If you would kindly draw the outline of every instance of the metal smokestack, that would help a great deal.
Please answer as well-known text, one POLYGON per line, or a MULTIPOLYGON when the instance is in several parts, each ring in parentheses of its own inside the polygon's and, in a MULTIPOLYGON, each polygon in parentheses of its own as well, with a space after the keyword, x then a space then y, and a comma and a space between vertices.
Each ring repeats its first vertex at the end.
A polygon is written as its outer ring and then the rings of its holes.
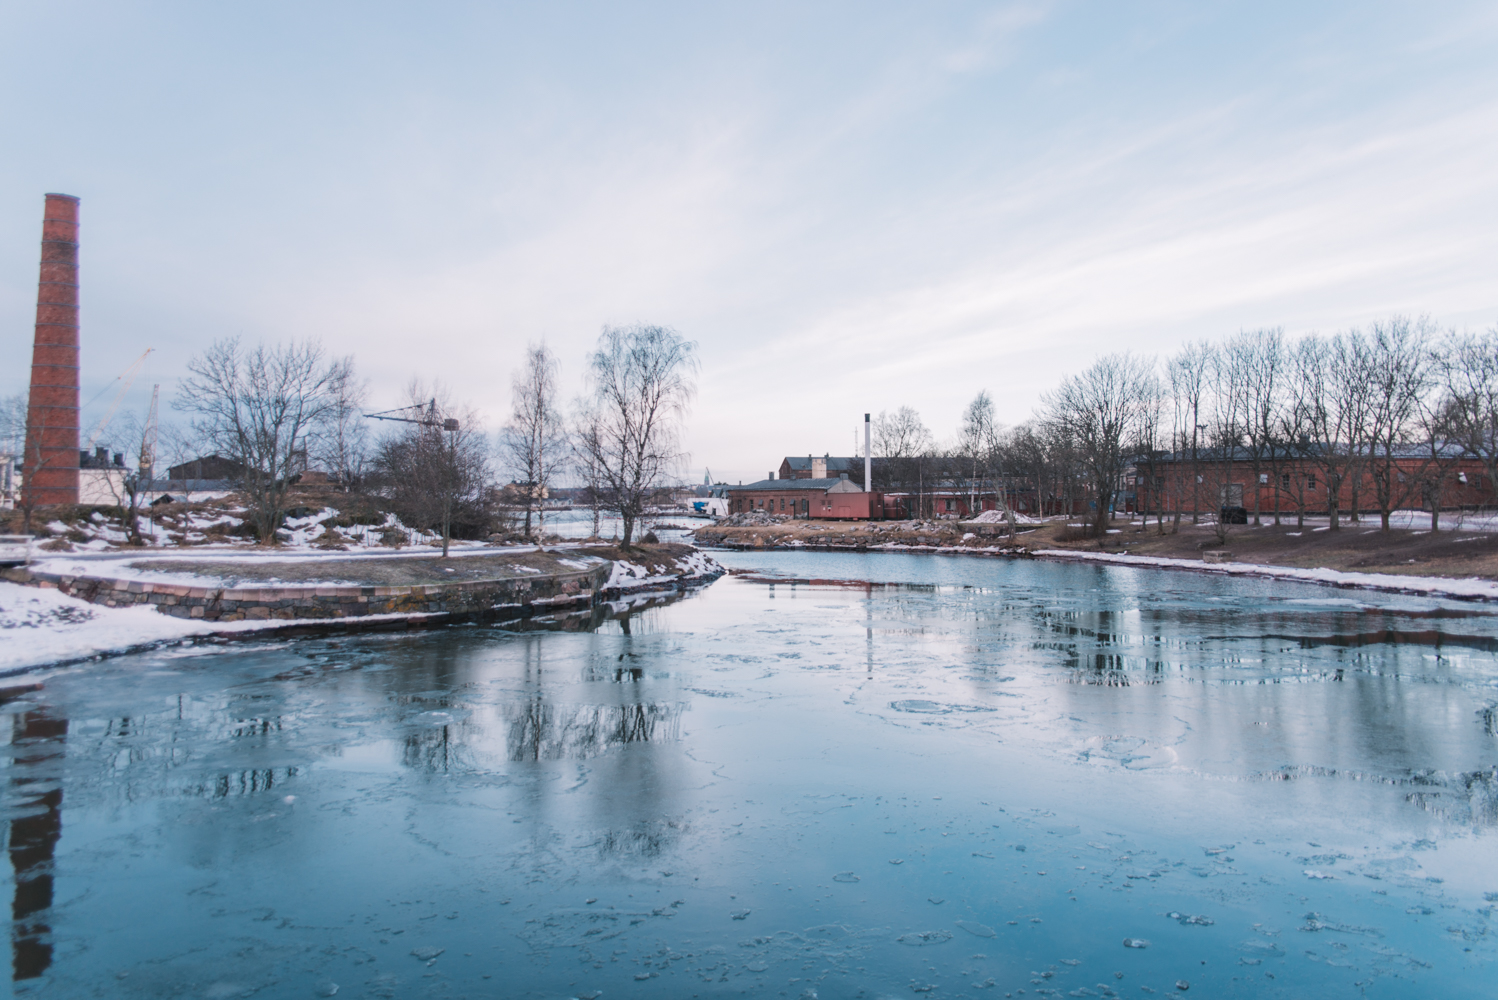
POLYGON ((25 477, 24 488, 32 504, 76 504, 79 500, 79 363, 80 359, 78 253, 79 199, 69 195, 49 193, 45 197, 39 285, 23 467, 25 477))
POLYGON ((871 437, 870 413, 865 413, 864 467, 864 482, 865 492, 872 493, 872 466, 870 445, 871 437))

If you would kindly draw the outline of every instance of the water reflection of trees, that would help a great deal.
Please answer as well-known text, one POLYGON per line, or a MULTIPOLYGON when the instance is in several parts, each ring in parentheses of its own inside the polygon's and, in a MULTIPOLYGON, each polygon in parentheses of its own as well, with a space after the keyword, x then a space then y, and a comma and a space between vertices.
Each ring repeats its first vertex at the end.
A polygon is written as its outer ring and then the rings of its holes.
POLYGON ((452 771, 470 769, 471 762, 468 758, 468 748, 462 738, 455 738, 453 730, 459 728, 456 724, 426 728, 410 733, 403 739, 402 756, 404 765, 413 769, 436 773, 447 773, 452 771))
POLYGON ((533 697, 506 708, 508 757, 516 762, 561 759, 583 759, 599 755, 614 747, 635 743, 670 742, 679 738, 680 706, 675 704, 649 703, 602 705, 557 705, 541 697, 533 697))

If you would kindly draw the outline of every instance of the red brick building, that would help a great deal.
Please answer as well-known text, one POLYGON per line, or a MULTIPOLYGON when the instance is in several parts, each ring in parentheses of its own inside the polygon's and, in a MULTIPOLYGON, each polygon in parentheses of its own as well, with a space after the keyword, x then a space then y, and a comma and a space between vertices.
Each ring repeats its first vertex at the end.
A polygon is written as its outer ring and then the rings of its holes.
MULTIPOLYGON (((1118 505, 1121 510, 1154 512, 1162 508, 1167 513, 1213 512, 1222 507, 1238 507, 1265 515, 1325 515, 1330 501, 1326 469, 1316 461, 1299 456, 1284 456, 1255 465, 1240 448, 1230 454, 1202 451, 1194 463, 1189 455, 1179 454, 1136 464, 1126 475, 1118 505)), ((1379 512, 1380 484, 1375 477, 1386 475, 1391 510, 1469 509, 1494 505, 1498 498, 1481 462, 1463 455, 1452 445, 1432 457, 1429 449, 1412 446, 1397 451, 1391 461, 1364 458, 1336 487, 1336 506, 1341 514, 1379 512)))
POLYGON ((845 475, 835 478, 774 478, 727 488, 728 514, 735 514, 759 511, 791 517, 817 519, 866 519, 883 517, 884 505, 882 495, 865 493, 845 475))

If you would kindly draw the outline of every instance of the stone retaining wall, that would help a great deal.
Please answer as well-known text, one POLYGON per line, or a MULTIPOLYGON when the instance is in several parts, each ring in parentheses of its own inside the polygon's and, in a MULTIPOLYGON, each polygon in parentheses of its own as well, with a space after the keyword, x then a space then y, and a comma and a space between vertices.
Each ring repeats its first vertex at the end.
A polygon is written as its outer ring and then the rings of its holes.
POLYGON ((2 571, 0 577, 24 585, 55 589, 76 598, 111 607, 154 605, 159 612, 178 617, 217 621, 285 619, 334 619, 386 614, 475 614, 506 607, 558 606, 595 603, 612 570, 610 562, 588 570, 561 574, 413 586, 342 586, 332 585, 214 588, 37 572, 18 567, 2 571))

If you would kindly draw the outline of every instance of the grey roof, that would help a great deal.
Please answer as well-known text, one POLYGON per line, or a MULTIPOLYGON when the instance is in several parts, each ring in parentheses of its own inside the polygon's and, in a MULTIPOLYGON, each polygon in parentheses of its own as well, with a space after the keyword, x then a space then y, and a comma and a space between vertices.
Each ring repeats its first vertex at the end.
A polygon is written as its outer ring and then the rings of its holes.
MULTIPOLYGON (((861 458, 853 457, 836 457, 828 456, 823 459, 826 463, 826 469, 830 472, 850 472, 857 468, 861 468, 861 458)), ((787 456, 784 460, 793 472, 811 471, 814 456, 787 456)))
POLYGON ((820 478, 816 479, 783 479, 765 480, 727 488, 731 491, 776 491, 817 490, 826 491, 841 482, 848 482, 840 478, 820 478))

